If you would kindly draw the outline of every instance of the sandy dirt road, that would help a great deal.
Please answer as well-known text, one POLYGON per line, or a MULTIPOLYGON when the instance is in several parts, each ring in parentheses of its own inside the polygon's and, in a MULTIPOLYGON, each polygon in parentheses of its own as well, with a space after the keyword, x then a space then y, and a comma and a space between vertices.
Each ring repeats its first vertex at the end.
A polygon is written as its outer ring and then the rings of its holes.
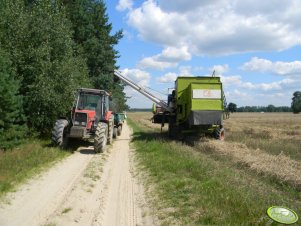
POLYGON ((17 192, 8 195, 6 203, 0 203, 0 225, 19 225, 102 225, 106 226, 123 225, 153 225, 155 224, 152 218, 148 216, 149 209, 145 200, 143 186, 137 182, 137 178, 133 177, 134 171, 133 153, 129 147, 130 137, 130 131, 127 125, 125 124, 121 135, 106 152, 99 154, 94 154, 93 149, 89 148, 83 149, 75 153, 63 161, 59 163, 43 174, 31 180, 27 183, 19 188, 17 192))

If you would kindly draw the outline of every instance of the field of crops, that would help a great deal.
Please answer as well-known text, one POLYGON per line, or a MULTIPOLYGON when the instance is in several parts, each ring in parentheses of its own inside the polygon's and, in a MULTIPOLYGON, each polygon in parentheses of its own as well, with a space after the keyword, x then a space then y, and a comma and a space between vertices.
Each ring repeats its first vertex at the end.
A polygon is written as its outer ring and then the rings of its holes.
POLYGON ((206 224, 225 225, 265 225, 268 221, 265 210, 271 205, 283 205, 293 209, 301 215, 301 136, 301 115, 296 115, 289 113, 237 113, 231 114, 230 119, 225 120, 226 140, 222 142, 212 139, 204 138, 192 147, 181 142, 171 141, 167 138, 167 125, 160 132, 160 125, 155 125, 150 122, 151 113, 129 113, 130 123, 134 129, 133 141, 137 152, 137 158, 142 169, 149 175, 146 184, 150 187, 149 193, 157 209, 158 217, 163 220, 163 224, 190 224, 201 225, 206 224))

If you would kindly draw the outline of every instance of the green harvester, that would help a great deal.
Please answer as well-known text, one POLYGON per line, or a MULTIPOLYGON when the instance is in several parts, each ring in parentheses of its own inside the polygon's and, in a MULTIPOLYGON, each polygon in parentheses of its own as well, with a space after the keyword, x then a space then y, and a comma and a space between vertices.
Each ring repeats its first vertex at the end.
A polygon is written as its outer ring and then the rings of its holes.
POLYGON ((220 78, 215 76, 209 77, 204 76, 200 77, 189 77, 179 76, 175 82, 175 86, 171 94, 168 95, 168 101, 166 102, 158 98, 140 86, 122 75, 119 71, 115 70, 114 74, 127 84, 154 102, 153 109, 154 115, 152 119, 152 123, 159 123, 163 126, 168 122, 168 129, 169 137, 173 139, 181 140, 187 137, 199 137, 203 135, 209 135, 223 141, 225 137, 225 131, 223 125, 223 115, 226 104, 225 96, 223 91, 223 87, 220 78))
MULTIPOLYGON (((168 101, 168 105, 172 109, 171 112, 167 113, 167 120, 165 119, 166 113, 157 113, 158 115, 162 115, 161 123, 164 122, 168 122, 169 126, 169 136, 175 139, 179 139, 183 138, 187 135, 194 135, 209 134, 218 139, 223 140, 225 134, 223 126, 223 115, 225 103, 225 98, 222 87, 222 84, 219 77, 178 77, 175 83, 175 89, 169 96, 168 101)), ((153 120, 158 124, 161 120, 153 120)), ((156 114, 153 116, 157 118, 156 114)))

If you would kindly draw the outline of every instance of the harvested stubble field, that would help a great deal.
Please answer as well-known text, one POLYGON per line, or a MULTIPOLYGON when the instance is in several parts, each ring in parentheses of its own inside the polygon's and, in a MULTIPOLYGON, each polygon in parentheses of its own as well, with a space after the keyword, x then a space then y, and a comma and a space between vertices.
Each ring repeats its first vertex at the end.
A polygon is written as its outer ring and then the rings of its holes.
POLYGON ((295 115, 291 113, 237 113, 231 114, 230 119, 225 120, 226 140, 222 142, 212 139, 204 138, 192 147, 177 141, 170 141, 167 137, 167 124, 160 133, 160 125, 151 124, 152 113, 130 113, 129 117, 134 129, 134 143, 137 150, 137 156, 142 168, 150 175, 148 182, 157 186, 155 193, 150 191, 152 197, 156 196, 154 203, 160 211, 162 219, 166 219, 163 223, 193 224, 240 225, 265 225, 268 220, 265 213, 268 207, 274 205, 284 205, 294 209, 301 215, 301 115, 295 115))

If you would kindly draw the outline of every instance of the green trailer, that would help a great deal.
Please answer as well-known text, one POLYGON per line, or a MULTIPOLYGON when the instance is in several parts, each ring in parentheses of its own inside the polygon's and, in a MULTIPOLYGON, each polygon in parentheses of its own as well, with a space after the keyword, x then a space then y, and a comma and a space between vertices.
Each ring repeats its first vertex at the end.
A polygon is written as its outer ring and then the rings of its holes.
POLYGON ((115 139, 116 137, 121 135, 123 124, 126 118, 126 117, 125 113, 114 113, 114 128, 113 135, 115 139))

